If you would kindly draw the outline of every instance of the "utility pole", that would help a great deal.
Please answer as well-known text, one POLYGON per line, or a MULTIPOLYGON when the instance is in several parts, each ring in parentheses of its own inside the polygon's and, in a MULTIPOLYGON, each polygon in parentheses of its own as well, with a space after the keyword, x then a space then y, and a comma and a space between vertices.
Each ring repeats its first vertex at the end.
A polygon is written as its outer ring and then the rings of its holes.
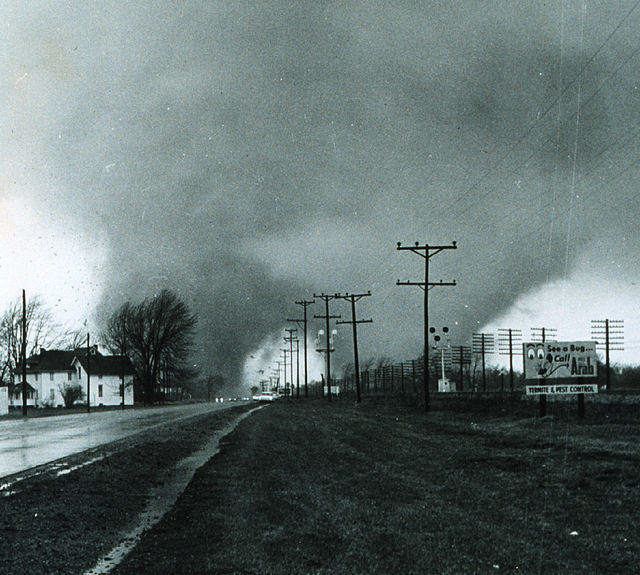
POLYGON ((125 359, 126 355, 125 336, 126 331, 125 318, 124 313, 122 317, 121 334, 121 352, 122 356, 121 383, 121 392, 122 410, 126 409, 125 408, 125 359))
POLYGON ((280 369, 281 362, 278 360, 275 361, 275 362, 277 366, 276 388, 276 392, 278 395, 279 391, 280 369))
POLYGON ((424 372, 423 379, 425 403, 425 412, 428 412, 430 406, 429 393, 429 317, 428 294, 429 290, 437 286, 455 286, 457 281, 447 282, 431 283, 429 280, 429 259, 444 250, 453 249, 457 249, 457 244, 454 240, 451 245, 440 245, 434 246, 426 244, 421 245, 417 241, 414 246, 402 246, 401 242, 397 242, 397 250, 401 251, 406 250, 414 252, 424 258, 424 282, 397 281, 396 285, 408 285, 420 287, 424 292, 423 361, 423 368, 424 372))
POLYGON ((592 339, 595 339, 597 343, 596 347, 605 351, 605 366, 606 388, 607 392, 611 392, 610 351, 623 351, 624 333, 624 320, 619 320, 605 319, 603 320, 591 320, 591 331, 592 339))
POLYGON ((522 355, 522 331, 518 329, 504 328, 498 328, 498 347, 500 355, 509 355, 509 361, 510 392, 513 393, 514 389, 514 376, 513 359, 514 355, 522 355))
POLYGON ((355 294, 343 294, 345 295, 336 294, 337 297, 350 301, 351 305, 351 321, 337 321, 336 324, 352 324, 353 341, 354 363, 354 367, 356 390, 356 403, 361 403, 361 387, 359 365, 358 347, 357 328, 357 324, 362 323, 372 323, 372 319, 362 320, 357 320, 355 303, 364 297, 368 297, 372 294, 369 290, 367 293, 355 294))
POLYGON ((299 354, 299 339, 297 338, 295 339, 296 347, 296 399, 299 400, 300 398, 300 377, 299 354))
POLYGON ((286 328, 285 331, 290 335, 284 338, 284 341, 289 343, 289 347, 290 367, 291 367, 290 372, 291 386, 290 384, 291 398, 293 395, 293 344, 294 338, 293 333, 298 331, 294 328, 292 329, 286 328))
POLYGON ((288 389, 287 374, 287 362, 286 358, 288 350, 285 348, 280 350, 283 352, 284 379, 284 383, 285 397, 287 394, 288 389))
POLYGON ((86 368, 87 378, 87 411, 89 414, 91 410, 90 399, 90 335, 91 334, 87 333, 87 342, 86 346, 87 356, 86 368))
POLYGON ((463 391, 464 387, 464 365, 470 366, 471 362, 471 348, 469 347, 460 345, 452 348, 452 362, 459 365, 459 369, 460 391, 463 391))
POLYGON ((314 318, 319 319, 325 319, 325 349, 319 349, 318 351, 325 351, 326 377, 328 400, 331 401, 331 385, 330 362, 330 354, 334 351, 331 347, 330 334, 330 319, 340 319, 341 315, 330 315, 329 310, 329 301, 341 297, 337 294, 334 295, 321 293, 323 294, 313 295, 314 299, 322 299, 325 303, 325 315, 314 315, 314 318))
POLYGON ((480 354, 482 358, 482 373, 483 391, 486 391, 486 363, 485 359, 486 355, 495 353, 495 341, 494 334, 490 333, 473 333, 472 339, 473 347, 473 354, 480 354))
POLYGON ((27 385, 26 368, 26 352, 27 346, 26 339, 27 335, 26 318, 26 293, 24 289, 22 291, 22 324, 21 328, 22 334, 21 341, 22 371, 22 415, 26 417, 28 412, 27 401, 27 385))
POLYGON ((287 321, 296 323, 303 328, 304 332, 303 337, 304 359, 304 395, 306 399, 308 396, 308 372, 307 349, 307 335, 308 331, 307 326, 308 322, 307 317, 307 307, 314 304, 316 301, 299 300, 301 301, 295 301, 294 303, 303 307, 303 319, 287 319, 287 321))
MULTIPOLYGON (((274 362, 276 365, 275 373, 276 383, 276 392, 277 394, 280 390, 280 362, 281 361, 277 360, 274 362)), ((269 390, 273 392, 273 389, 269 390)))
MULTIPOLYGON (((545 327, 534 327, 530 328, 531 338, 534 341, 540 342, 544 344, 550 338, 555 338, 557 335, 557 329, 545 327)), ((545 394, 541 394, 539 397, 539 417, 545 417, 547 409, 547 398, 545 394)), ((544 385, 546 378, 542 377, 541 384, 544 385)))

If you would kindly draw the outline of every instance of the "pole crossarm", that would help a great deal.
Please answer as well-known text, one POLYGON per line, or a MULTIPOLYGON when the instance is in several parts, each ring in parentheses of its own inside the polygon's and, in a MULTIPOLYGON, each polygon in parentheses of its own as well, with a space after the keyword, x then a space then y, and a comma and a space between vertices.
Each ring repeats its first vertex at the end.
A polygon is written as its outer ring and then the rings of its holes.
POLYGON ((419 244, 419 242, 415 242, 414 246, 403 246, 401 241, 397 243, 397 251, 411 251, 427 259, 432 257, 444 250, 453 249, 457 249, 457 242, 453 241, 451 245, 439 245, 419 244))
POLYGON ((437 282, 429 282, 425 284, 425 282, 403 281, 397 280, 396 285, 401 286, 417 286, 424 291, 425 289, 425 285, 428 285, 427 290, 431 290, 435 287, 446 286, 457 286, 456 280, 449 282, 445 282, 441 280, 437 282))
POLYGON ((541 327, 531 327, 530 330, 531 340, 544 343, 551 338, 557 338, 557 328, 541 327))

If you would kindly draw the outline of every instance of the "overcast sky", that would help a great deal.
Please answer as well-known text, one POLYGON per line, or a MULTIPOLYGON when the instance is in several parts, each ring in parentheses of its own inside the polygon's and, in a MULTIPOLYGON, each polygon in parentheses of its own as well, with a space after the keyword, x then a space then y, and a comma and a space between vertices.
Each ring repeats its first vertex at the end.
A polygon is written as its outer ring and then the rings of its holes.
MULTIPOLYGON (((433 324, 450 326, 456 344, 483 327, 557 326, 561 338, 589 338, 588 319, 606 317, 625 318, 629 351, 618 360, 640 360, 638 232, 639 85, 640 11, 633 2, 532 1, 476 2, 264 2, 2 2, 1 98, 0 303, 4 305, 24 287, 45 297, 60 320, 77 327, 85 321, 97 331, 102 317, 124 300, 141 298, 167 286, 180 292, 199 315, 197 363, 236 376, 247 357, 280 337, 285 318, 297 314, 293 301, 321 291, 373 291, 361 310, 375 322, 362 328, 362 355, 385 354, 400 360, 417 356, 421 345, 421 291, 394 286, 396 279, 420 279, 422 260, 412 253, 395 251, 396 242, 458 243, 460 248, 432 259, 433 279, 457 279, 459 286, 432 291, 433 324)), ((349 337, 345 331, 337 364, 350 356, 349 337)))

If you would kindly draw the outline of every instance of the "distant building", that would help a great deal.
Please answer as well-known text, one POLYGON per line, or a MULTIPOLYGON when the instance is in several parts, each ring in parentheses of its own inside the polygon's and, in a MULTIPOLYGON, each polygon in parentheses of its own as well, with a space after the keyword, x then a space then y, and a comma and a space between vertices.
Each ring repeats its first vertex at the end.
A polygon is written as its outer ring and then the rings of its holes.
POLYGON ((87 369, 90 376, 90 405, 120 405, 122 401, 122 381, 124 377, 124 405, 134 405, 134 389, 133 382, 134 368, 128 357, 120 355, 102 355, 95 348, 88 358, 86 353, 76 353, 72 362, 72 367, 75 373, 76 381, 82 385, 86 395, 87 377, 87 369))
MULTIPOLYGON (((60 390, 63 385, 74 383, 71 363, 74 356, 74 351, 56 350, 48 350, 41 348, 39 353, 29 357, 26 362, 26 379, 28 387, 27 405, 40 407, 51 406, 65 406, 60 390)), ((12 405, 22 406, 22 367, 18 364, 16 372, 16 382, 9 394, 12 405)))
MULTIPOLYGON (((120 405, 122 401, 121 390, 122 381, 124 377, 124 405, 133 405, 134 400, 133 383, 134 368, 128 357, 117 355, 103 355, 93 346, 88 363, 86 349, 70 350, 48 350, 41 348, 39 353, 29 357, 26 362, 26 378, 28 386, 27 405, 41 407, 64 407, 62 392, 65 386, 78 384, 82 387, 86 400, 87 364, 91 375, 90 388, 91 405, 120 405)), ((18 366, 16 377, 16 383, 10 391, 9 398, 12 406, 22 406, 22 368, 18 366)))

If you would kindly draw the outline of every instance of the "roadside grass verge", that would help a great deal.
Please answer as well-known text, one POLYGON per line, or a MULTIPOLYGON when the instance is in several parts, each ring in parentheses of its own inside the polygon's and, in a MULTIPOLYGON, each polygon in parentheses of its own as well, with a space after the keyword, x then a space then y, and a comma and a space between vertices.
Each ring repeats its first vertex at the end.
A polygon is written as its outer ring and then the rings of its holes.
POLYGON ((348 573, 387 574, 464 573, 636 573, 640 543, 636 526, 640 477, 639 430, 631 425, 578 424, 550 417, 540 420, 488 414, 436 411, 426 416, 415 410, 370 402, 358 407, 346 402, 279 402, 253 415, 223 442, 222 452, 200 470, 173 510, 148 534, 115 573, 125 574, 152 573, 202 573, 309 574, 348 573))
MULTIPOLYGON (((117 452, 102 460, 62 476, 53 477, 49 474, 26 479, 18 484, 19 493, 0 498, 0 573, 15 575, 77 574, 94 565, 96 560, 120 541, 121 531, 129 526, 146 504, 149 490, 157 483, 162 472, 206 443, 216 431, 252 405, 245 405, 220 411, 197 415, 189 419, 167 424, 129 438, 91 450, 91 457, 112 451, 117 446, 117 452)), ((78 455, 71 458, 76 464, 82 462, 84 456, 78 455)))

